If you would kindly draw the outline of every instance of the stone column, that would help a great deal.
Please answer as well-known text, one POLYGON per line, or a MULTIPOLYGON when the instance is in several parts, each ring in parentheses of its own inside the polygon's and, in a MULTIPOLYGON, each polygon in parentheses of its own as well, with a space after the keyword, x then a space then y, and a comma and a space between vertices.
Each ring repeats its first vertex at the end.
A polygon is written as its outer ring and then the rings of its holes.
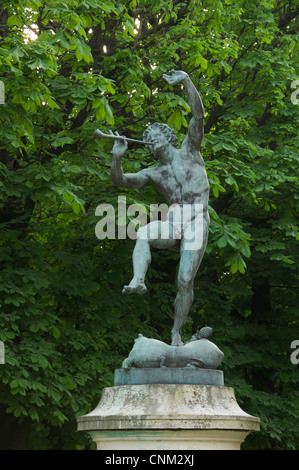
POLYGON ((78 430, 90 433, 97 446, 97 450, 239 450, 241 444, 247 435, 251 432, 259 430, 259 419, 244 412, 238 405, 232 388, 218 385, 178 384, 163 384, 120 385, 104 389, 98 406, 89 414, 78 418, 78 430))

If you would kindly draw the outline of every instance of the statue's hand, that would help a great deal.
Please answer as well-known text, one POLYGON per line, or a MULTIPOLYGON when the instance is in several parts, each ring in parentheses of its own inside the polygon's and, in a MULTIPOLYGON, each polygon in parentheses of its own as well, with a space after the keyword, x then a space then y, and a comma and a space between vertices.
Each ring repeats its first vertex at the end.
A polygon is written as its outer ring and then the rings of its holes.
MULTIPOLYGON (((115 140, 113 147, 113 155, 120 158, 121 157, 124 155, 128 148, 128 142, 125 140, 115 140)), ((118 132, 116 132, 115 135, 119 136, 118 132)), ((110 134, 113 135, 112 131, 110 131, 110 134)))
POLYGON ((168 74, 170 75, 164 74, 163 73, 163 77, 170 85, 174 85, 182 82, 188 75, 186 72, 182 71, 177 71, 173 70, 168 74))

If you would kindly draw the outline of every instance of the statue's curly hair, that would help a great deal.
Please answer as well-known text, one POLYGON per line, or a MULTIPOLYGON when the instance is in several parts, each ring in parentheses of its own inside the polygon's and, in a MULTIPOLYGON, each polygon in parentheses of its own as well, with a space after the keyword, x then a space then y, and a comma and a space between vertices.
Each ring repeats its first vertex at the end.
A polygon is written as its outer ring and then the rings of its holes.
POLYGON ((144 132, 143 135, 143 140, 146 141, 151 129, 155 129, 158 128, 166 137, 169 143, 173 145, 174 147, 178 148, 178 141, 177 136, 174 130, 170 128, 167 124, 159 123, 156 122, 148 127, 144 132))

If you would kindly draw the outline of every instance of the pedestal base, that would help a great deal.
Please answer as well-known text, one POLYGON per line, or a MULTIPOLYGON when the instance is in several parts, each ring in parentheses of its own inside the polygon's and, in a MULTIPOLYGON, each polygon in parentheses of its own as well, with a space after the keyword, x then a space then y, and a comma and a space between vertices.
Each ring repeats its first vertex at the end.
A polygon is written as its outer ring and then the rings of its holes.
POLYGON ((207 385, 224 386, 223 371, 219 370, 209 369, 190 368, 184 367, 186 368, 142 368, 120 369, 115 370, 114 382, 114 386, 127 385, 164 384, 177 384, 200 385, 207 385))
POLYGON ((107 431, 99 431, 89 432, 97 446, 97 450, 123 450, 127 451, 132 450, 161 450, 175 451, 198 450, 240 450, 240 445, 248 434, 248 432, 220 430, 160 430, 156 431, 119 431, 115 432, 107 431))
POLYGON ((124 385, 104 389, 99 405, 88 415, 78 418, 78 430, 89 432, 96 443, 99 450, 177 450, 182 449, 189 450, 220 449, 235 450, 240 449, 240 445, 250 432, 259 430, 259 419, 242 411, 236 401, 233 389, 228 387, 201 385, 169 384, 148 384, 144 385, 124 385))

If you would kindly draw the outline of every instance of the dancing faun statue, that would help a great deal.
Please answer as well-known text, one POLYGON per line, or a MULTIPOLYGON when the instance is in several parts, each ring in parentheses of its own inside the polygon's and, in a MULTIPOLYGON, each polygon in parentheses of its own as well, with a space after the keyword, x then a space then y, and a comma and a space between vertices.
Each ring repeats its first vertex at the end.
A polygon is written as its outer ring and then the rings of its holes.
MULTIPOLYGON (((174 306, 174 323, 172 331, 172 346, 179 346, 183 344, 181 340, 181 331, 189 312, 194 296, 193 291, 194 279, 203 258, 208 238, 209 218, 208 209, 209 185, 204 162, 200 152, 201 144, 204 134, 204 107, 199 94, 188 74, 182 71, 171 71, 168 76, 164 73, 163 77, 170 85, 183 84, 188 96, 188 101, 191 109, 192 117, 189 124, 187 136, 179 149, 176 133, 167 125, 159 123, 152 124, 145 130, 143 137, 145 145, 159 161, 157 166, 142 170, 136 173, 123 173, 121 161, 128 148, 128 140, 124 136, 110 135, 115 141, 113 148, 113 158, 111 166, 111 179, 114 186, 133 188, 140 188, 146 185, 151 185, 164 197, 172 209, 166 220, 156 220, 140 228, 137 234, 136 243, 133 253, 133 277, 130 283, 123 288, 123 292, 128 294, 135 293, 142 294, 146 292, 145 277, 151 261, 151 247, 170 249, 177 249, 180 253, 180 261, 177 282, 178 290, 174 306), (183 211, 186 206, 191 210, 183 211)), ((100 131, 96 131, 95 135, 102 136, 100 131)))

